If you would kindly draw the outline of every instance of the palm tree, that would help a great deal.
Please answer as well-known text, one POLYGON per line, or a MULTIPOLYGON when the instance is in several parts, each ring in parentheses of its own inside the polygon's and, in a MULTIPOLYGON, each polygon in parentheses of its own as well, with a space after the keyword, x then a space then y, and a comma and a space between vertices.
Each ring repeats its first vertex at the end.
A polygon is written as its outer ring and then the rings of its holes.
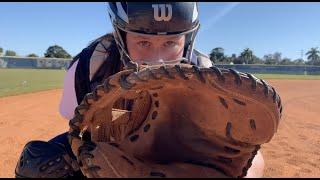
POLYGON ((318 47, 314 48, 311 48, 306 54, 307 56, 308 54, 307 59, 313 62, 315 62, 320 59, 320 54, 319 56, 320 52, 318 49, 318 47))
POLYGON ((241 54, 240 53, 240 57, 244 59, 246 63, 247 65, 249 61, 251 62, 253 58, 253 54, 252 50, 248 49, 250 48, 245 48, 241 54))

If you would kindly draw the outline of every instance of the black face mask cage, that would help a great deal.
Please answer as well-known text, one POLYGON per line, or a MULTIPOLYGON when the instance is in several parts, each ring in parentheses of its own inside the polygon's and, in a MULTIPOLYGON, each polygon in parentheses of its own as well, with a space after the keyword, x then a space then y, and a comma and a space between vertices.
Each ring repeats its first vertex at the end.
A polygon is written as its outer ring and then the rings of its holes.
MULTIPOLYGON (((137 32, 127 31, 118 27, 113 23, 112 24, 114 29, 114 33, 113 34, 120 53, 121 60, 126 70, 127 69, 133 69, 137 71, 138 69, 138 65, 137 63, 133 61, 129 55, 126 44, 126 32, 135 33, 137 32)), ((177 35, 185 35, 185 42, 183 56, 182 60, 186 62, 187 63, 191 63, 191 57, 193 49, 195 39, 200 26, 200 24, 197 25, 199 26, 197 26, 191 30, 184 32, 176 34, 177 35)), ((138 33, 136 34, 140 34, 142 33, 138 33)), ((145 35, 147 34, 142 34, 145 35)))

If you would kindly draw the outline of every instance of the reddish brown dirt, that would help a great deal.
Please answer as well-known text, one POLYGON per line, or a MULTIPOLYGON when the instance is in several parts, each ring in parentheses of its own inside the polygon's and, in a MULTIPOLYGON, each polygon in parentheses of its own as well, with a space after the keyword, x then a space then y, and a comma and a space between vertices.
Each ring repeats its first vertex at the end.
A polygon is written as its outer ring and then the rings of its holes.
MULTIPOLYGON (((277 133, 271 141, 267 144, 263 145, 261 150, 265 160, 265 177, 320 177, 320 84, 320 80, 269 80, 268 82, 276 88, 282 98, 284 113, 277 133)), ((67 120, 63 119, 58 112, 58 108, 62 90, 51 90, 42 92, 2 98, 0 98, 0 160, 0 177, 14 177, 14 168, 24 145, 31 140, 48 140, 58 134, 68 130, 68 124, 67 120)))
POLYGON ((281 96, 284 110, 282 119, 277 133, 269 143, 262 146, 262 153, 264 157, 266 165, 265 174, 266 177, 320 177, 320 95, 320 80, 269 80, 269 83, 275 87, 281 96))
POLYGON ((48 140, 58 134, 68 130, 68 124, 67 120, 63 119, 58 112, 59 103, 62 91, 60 90, 50 90, 41 92, 16 96, 0 98, 0 160, 0 177, 14 177, 14 169, 23 147, 29 140, 48 140))

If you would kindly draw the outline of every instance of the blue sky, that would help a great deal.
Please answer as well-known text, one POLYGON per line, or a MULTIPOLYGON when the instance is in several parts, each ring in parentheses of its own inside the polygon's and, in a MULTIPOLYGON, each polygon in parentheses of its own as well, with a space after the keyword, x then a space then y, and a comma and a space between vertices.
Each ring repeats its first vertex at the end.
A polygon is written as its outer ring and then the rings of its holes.
MULTIPOLYGON (((286 57, 294 59, 301 57, 301 49, 305 52, 312 47, 320 47, 320 3, 304 3, 300 2, 292 3, 277 3, 273 2, 263 3, 257 3, 249 2, 245 3, 227 2, 199 2, 199 14, 201 23, 201 27, 196 40, 196 48, 205 53, 209 53, 214 47, 223 47, 226 54, 230 56, 233 53, 239 54, 244 48, 248 47, 252 49, 255 55, 262 57, 266 54, 278 51, 282 53, 282 57, 286 57)), ((75 3, 55 3, 51 2, 43 3, 19 3, 0 3, 0 46, 5 50, 10 49, 15 51, 22 56, 32 53, 42 56, 47 48, 52 45, 57 44, 65 48, 71 55, 75 55, 83 49, 91 41, 107 32, 113 31, 106 10, 106 3, 98 2, 93 3, 89 2, 75 3)))

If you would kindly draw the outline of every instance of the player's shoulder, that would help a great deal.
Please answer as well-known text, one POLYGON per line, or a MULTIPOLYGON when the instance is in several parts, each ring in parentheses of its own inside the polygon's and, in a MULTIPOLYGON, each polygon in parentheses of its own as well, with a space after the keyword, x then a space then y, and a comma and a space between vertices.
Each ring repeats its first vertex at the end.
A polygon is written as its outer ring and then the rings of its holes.
POLYGON ((98 38, 92 42, 77 55, 70 64, 67 75, 74 81, 74 87, 78 103, 80 103, 85 95, 89 92, 91 92, 95 85, 101 83, 105 76, 112 74, 119 69, 119 61, 120 57, 113 35, 109 33, 105 35, 98 38))
MULTIPOLYGON (((100 57, 104 57, 103 60, 107 59, 106 58, 111 52, 116 53, 117 53, 117 50, 115 40, 112 34, 113 33, 108 33, 94 40, 86 47, 81 50, 81 52, 76 55, 71 62, 68 68, 69 70, 73 64, 78 61, 86 61, 91 63, 92 60, 94 62, 98 60, 97 59, 101 61, 102 58, 100 57)), ((88 63, 83 63, 86 64, 88 63)))
POLYGON ((201 67, 210 67, 212 66, 212 62, 209 57, 209 56, 202 52, 196 49, 193 49, 193 51, 192 62, 197 65, 201 67))

